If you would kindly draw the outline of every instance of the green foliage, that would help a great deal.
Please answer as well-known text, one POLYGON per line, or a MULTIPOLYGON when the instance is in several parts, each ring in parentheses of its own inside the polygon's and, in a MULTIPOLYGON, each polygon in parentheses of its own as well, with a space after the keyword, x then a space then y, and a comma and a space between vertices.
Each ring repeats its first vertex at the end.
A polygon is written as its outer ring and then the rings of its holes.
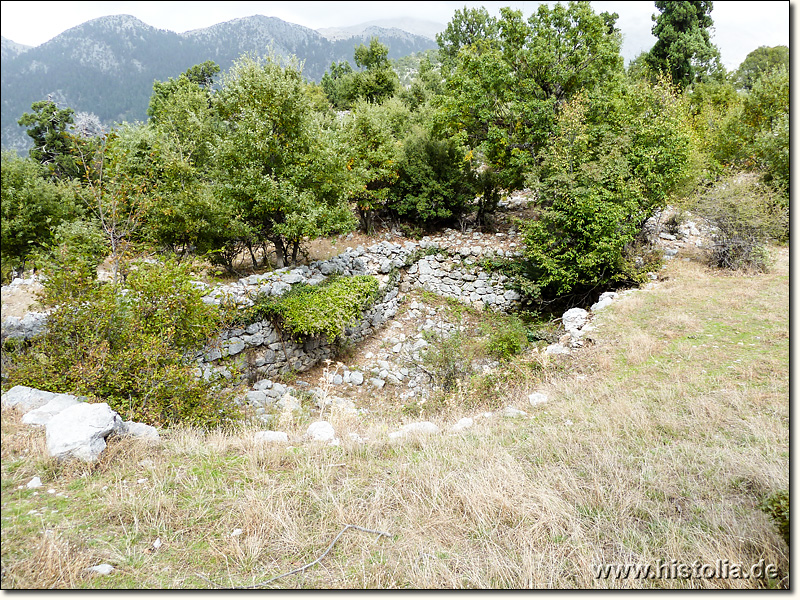
POLYGON ((32 103, 32 113, 24 113, 17 123, 27 129, 27 135, 33 140, 33 145, 29 152, 32 159, 45 166, 53 177, 58 178, 65 177, 69 178, 77 176, 79 172, 72 152, 74 144, 72 136, 68 132, 69 127, 74 121, 74 110, 70 108, 59 109, 54 102, 48 100, 32 103))
POLYGON ((9 371, 9 381, 12 385, 23 384, 51 391, 84 395, 105 402, 125 418, 160 426, 181 423, 206 427, 216 426, 233 415, 224 393, 195 376, 193 366, 186 358, 219 328, 219 317, 215 308, 205 305, 190 281, 188 271, 182 266, 170 262, 157 265, 142 264, 129 275, 127 289, 86 281, 69 295, 61 297, 55 289, 48 296, 57 304, 49 316, 47 331, 13 358, 9 371))
POLYGON ((460 10, 456 10, 451 20, 444 31, 436 34, 436 39, 439 46, 440 57, 447 66, 451 66, 455 63, 461 48, 469 48, 481 42, 495 38, 499 30, 497 20, 489 15, 488 11, 484 8, 464 8, 460 10))
POLYGON ((246 311, 242 318, 241 323, 250 323, 265 319, 277 321, 282 328, 294 336, 315 336, 324 335, 330 343, 343 334, 346 328, 355 323, 362 316, 363 310, 378 297, 378 281, 370 276, 354 276, 352 277, 332 277, 322 284, 317 285, 297 284, 281 297, 258 297, 255 305, 246 311))
POLYGON ((80 298, 97 277, 97 269, 108 254, 108 245, 106 237, 96 221, 75 220, 61 223, 54 231, 52 247, 40 252, 37 260, 48 281, 42 293, 42 303, 47 306, 54 306, 59 302, 80 298))
POLYGON ((711 264, 721 268, 750 271, 766 271, 770 263, 766 245, 769 241, 784 239, 788 235, 789 217, 788 206, 784 205, 779 195, 769 187, 747 176, 733 176, 721 181, 711 189, 702 191, 698 194, 693 211, 708 221, 715 229, 715 239, 710 258, 711 264))
POLYGON ((30 159, 17 158, 12 152, 2 152, 0 203, 0 249, 4 270, 19 267, 24 268, 25 262, 32 252, 44 249, 53 240, 53 230, 63 222, 77 218, 83 212, 76 201, 76 187, 68 182, 54 181, 47 177, 47 168, 30 159))
POLYGON ((497 321, 492 328, 486 348, 487 352, 491 355, 500 360, 507 360, 521 353, 528 344, 528 334, 526 326, 519 317, 513 315, 506 318, 502 318, 497 321))
POLYGON ((456 52, 453 65, 446 69, 445 93, 439 100, 442 121, 468 147, 478 153, 497 175, 499 185, 508 189, 521 187, 525 174, 534 167, 553 130, 558 107, 581 90, 592 90, 614 81, 622 74, 621 37, 615 26, 616 14, 595 14, 589 4, 572 2, 567 6, 559 4, 552 7, 544 4, 525 22, 521 12, 503 8, 496 26, 483 22, 480 12, 465 15, 476 24, 466 29, 470 35, 462 35, 464 27, 459 24, 452 34, 439 39, 443 55, 456 52))
POLYGON ((403 218, 427 227, 453 222, 472 210, 472 206, 477 190, 477 177, 469 160, 465 160, 465 150, 452 139, 438 139, 428 128, 416 127, 403 142, 402 152, 398 166, 398 179, 389 192, 390 208, 403 218))
POLYGON ((764 75, 781 67, 789 68, 789 48, 786 46, 780 46, 772 47, 762 46, 749 53, 735 74, 736 81, 740 89, 751 90, 757 81, 764 75))
POLYGON ((354 80, 354 73, 352 67, 349 62, 345 61, 333 62, 322 78, 321 85, 330 103, 334 108, 342 110, 349 109, 355 99, 354 80))
POLYGON ((765 72, 753 85, 749 93, 717 110, 707 109, 700 115, 704 120, 705 130, 700 129, 700 133, 705 139, 709 154, 719 164, 723 166, 762 172, 764 181, 780 190, 786 203, 789 199, 789 154, 790 150, 789 125, 789 103, 790 81, 788 70, 782 65, 771 71, 765 72))
POLYGON ((340 142, 348 155, 347 168, 357 183, 350 198, 355 204, 359 216, 361 228, 365 231, 372 232, 374 215, 385 208, 392 185, 397 181, 400 152, 398 146, 408 124, 408 110, 396 101, 389 101, 382 105, 360 101, 355 105, 351 115, 345 122, 339 133, 340 142))
POLYGON ((381 43, 377 37, 372 37, 368 46, 361 44, 354 51, 354 61, 361 71, 354 71, 348 62, 333 63, 322 79, 321 84, 330 102, 335 108, 343 110, 349 109, 359 100, 365 100, 372 103, 380 103, 393 96, 399 87, 399 78, 392 68, 388 56, 388 47, 381 43))
POLYGON ((681 187, 688 175, 692 150, 692 136, 681 100, 666 83, 652 86, 643 81, 631 83, 610 98, 588 101, 580 97, 565 105, 559 117, 558 133, 545 153, 537 184, 542 210, 538 218, 527 223, 524 230, 525 254, 524 274, 531 284, 520 289, 540 300, 550 300, 637 277, 626 257, 626 250, 634 241, 644 222, 657 209, 664 207, 672 194, 681 187))
POLYGON ((459 384, 466 381, 472 373, 472 358, 470 348, 465 338, 459 331, 451 335, 427 336, 429 344, 421 354, 422 366, 431 378, 433 384, 447 392, 455 390, 459 384))
POLYGON ((232 206, 256 243, 271 242, 275 249, 277 266, 282 268, 289 257, 294 262, 303 239, 344 232, 353 226, 353 218, 345 201, 352 180, 346 168, 344 155, 338 151, 333 133, 314 117, 300 72, 294 65, 282 66, 270 58, 262 63, 244 57, 225 78, 223 88, 214 95, 214 108, 223 125, 215 144, 215 193, 232 206))
POLYGON ((766 130, 757 134, 755 141, 755 152, 762 167, 765 171, 764 181, 773 185, 781 191, 787 201, 789 197, 790 183, 790 129, 789 114, 787 110, 775 120, 770 130, 766 130))
POLYGON ((653 72, 669 75, 673 83, 685 89, 697 80, 707 80, 715 70, 719 71, 719 51, 710 41, 710 28, 714 25, 711 15, 713 4, 710 0, 672 1, 658 0, 654 3, 660 14, 652 17, 655 22, 651 32, 658 39, 647 56, 647 62, 653 72))
POLYGON ((769 515, 777 527, 788 548, 790 540, 790 511, 789 490, 780 490, 768 496, 760 503, 759 508, 769 515))

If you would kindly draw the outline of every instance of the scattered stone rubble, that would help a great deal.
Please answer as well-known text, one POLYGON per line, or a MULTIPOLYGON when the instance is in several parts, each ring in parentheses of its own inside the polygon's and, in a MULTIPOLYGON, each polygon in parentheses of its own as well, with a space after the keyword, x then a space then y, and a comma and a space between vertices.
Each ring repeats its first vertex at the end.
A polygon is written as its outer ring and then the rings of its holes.
POLYGON ((49 455, 62 460, 74 458, 87 462, 95 462, 106 447, 106 440, 110 435, 131 436, 158 441, 160 436, 155 428, 144 424, 131 421, 125 421, 105 403, 90 403, 69 394, 57 394, 24 386, 15 386, 2 395, 2 405, 4 409, 14 407, 23 411, 22 422, 34 426, 42 426, 46 428, 46 442, 49 455))

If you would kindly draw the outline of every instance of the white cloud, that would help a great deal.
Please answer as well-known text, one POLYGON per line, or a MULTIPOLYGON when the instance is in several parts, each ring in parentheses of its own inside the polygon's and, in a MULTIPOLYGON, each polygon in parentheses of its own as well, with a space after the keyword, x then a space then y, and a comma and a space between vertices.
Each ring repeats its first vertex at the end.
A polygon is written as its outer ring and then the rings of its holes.
MULTIPOLYGON (((260 14, 271 16, 312 28, 352 25, 383 18, 410 17, 447 24, 455 10, 465 7, 485 6, 490 13, 497 14, 503 5, 520 9, 527 15, 531 14, 541 2, 412 2, 394 1, 372 2, 218 2, 133 1, 129 2, 38 2, 3 0, 0 28, 4 37, 25 45, 39 45, 66 30, 91 19, 112 14, 131 14, 154 27, 180 32, 205 27, 231 19, 260 14)), ((715 24, 713 41, 720 47, 724 64, 729 69, 735 69, 749 52, 762 45, 789 45, 789 2, 779 1, 741 2, 728 0, 714 2, 713 17, 715 24)), ((656 12, 653 2, 643 1, 624 2, 614 1, 599 1, 591 3, 596 11, 617 12, 620 16, 618 24, 624 35, 623 55, 629 59, 650 48, 655 39, 651 34, 652 23, 650 16, 656 12)))

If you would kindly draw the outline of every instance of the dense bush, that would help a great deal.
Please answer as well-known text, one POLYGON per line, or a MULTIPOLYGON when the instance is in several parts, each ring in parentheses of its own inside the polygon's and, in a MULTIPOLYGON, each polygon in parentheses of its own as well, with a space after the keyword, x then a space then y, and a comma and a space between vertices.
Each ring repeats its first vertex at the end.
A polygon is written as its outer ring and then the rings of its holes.
POLYGON ((60 223, 77 218, 83 212, 76 201, 74 184, 55 181, 49 178, 46 168, 30 159, 21 159, 8 152, 2 152, 2 183, 0 187, 2 217, 0 221, 0 248, 4 273, 12 268, 24 268, 26 261, 32 252, 46 248, 53 238, 53 231, 60 223))
POLYGON ((48 306, 53 306, 66 300, 72 300, 81 297, 96 278, 98 267, 108 255, 108 245, 106 237, 95 221, 77 220, 63 223, 55 228, 52 247, 37 254, 37 261, 48 281, 42 293, 42 302, 48 306))
POLYGON ((59 300, 48 317, 47 331, 15 354, 8 372, 10 385, 22 384, 50 391, 85 395, 92 399, 105 402, 126 419, 132 419, 158 426, 180 423, 206 427, 218 425, 234 414, 226 401, 226 395, 196 376, 188 357, 218 330, 219 318, 216 310, 200 301, 200 292, 191 284, 187 268, 171 263, 155 265, 142 264, 132 271, 125 288, 94 282, 80 282, 69 295, 47 294, 51 301, 59 300))
POLYGON ((759 507, 770 516, 776 525, 779 532, 789 547, 790 540, 790 511, 789 492, 785 489, 772 494, 763 500, 759 507))
POLYGON ((317 285, 297 284, 281 297, 258 297, 255 303, 240 319, 240 323, 250 323, 265 319, 274 320, 284 329, 294 336, 310 336, 325 335, 329 342, 342 335, 346 327, 355 323, 361 315, 364 308, 377 298, 378 290, 378 281, 370 276, 354 276, 352 277, 331 277, 325 282, 317 285))
POLYGON ((512 315, 506 318, 498 319, 495 323, 490 334, 486 347, 488 353, 498 359, 503 360, 507 360, 521 353, 524 348, 528 345, 528 332, 526 327, 520 318, 512 315))
POLYGON ((739 176, 727 178, 708 190, 701 191, 695 201, 694 211, 705 219, 714 229, 714 244, 711 250, 710 263, 717 267, 737 270, 756 271, 767 271, 770 261, 766 246, 768 242, 783 239, 788 236, 789 214, 778 193, 768 186, 759 182, 752 176, 739 176))
POLYGON ((610 98, 577 98, 563 107, 559 116, 558 131, 546 152, 536 181, 541 207, 540 217, 525 224, 525 270, 530 283, 526 291, 543 300, 549 300, 636 278, 625 252, 635 240, 647 218, 664 205, 675 192, 681 190, 690 174, 693 141, 682 100, 669 85, 638 82, 629 85, 610 98))
POLYGON ((470 211, 478 189, 477 178, 469 161, 465 159, 466 151, 453 140, 437 138, 427 129, 416 127, 403 142, 403 149, 398 168, 398 179, 389 192, 390 208, 402 218, 428 227, 454 222, 470 211))

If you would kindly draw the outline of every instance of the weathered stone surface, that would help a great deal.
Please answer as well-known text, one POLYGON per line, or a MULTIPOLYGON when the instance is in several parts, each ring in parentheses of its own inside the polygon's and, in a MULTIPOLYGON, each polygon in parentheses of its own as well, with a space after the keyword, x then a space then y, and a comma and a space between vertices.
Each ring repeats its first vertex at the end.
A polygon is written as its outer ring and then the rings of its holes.
POLYGON ((326 421, 317 421, 308 426, 307 434, 313 441, 326 442, 330 442, 336 439, 335 431, 332 425, 326 421))
POLYGON ((570 354, 569 348, 564 346, 561 344, 551 344, 545 349, 544 353, 550 355, 570 354))
POLYGON ((57 419, 51 419, 46 426, 46 441, 49 454, 59 459, 66 459, 72 457, 88 462, 95 461, 106 446, 106 438, 113 432, 123 430, 124 426, 122 420, 116 412, 112 411, 106 403, 79 403, 60 412, 57 419))
POLYGON ((124 421, 122 426, 118 432, 119 435, 135 437, 152 441, 160 441, 160 436, 157 429, 155 427, 142 423, 131 421, 124 421))
POLYGON ((610 305, 617 298, 618 294, 615 292, 604 292, 600 297, 596 303, 591 306, 591 311, 596 312, 610 305))
POLYGON ((28 411, 42 407, 56 396, 54 393, 36 389, 21 385, 17 385, 10 389, 0 397, 3 407, 18 407, 24 411, 28 411))
POLYGON ((46 404, 36 409, 30 411, 24 414, 21 420, 23 424, 44 426, 55 416, 67 408, 80 402, 75 396, 64 394, 57 394, 46 404))
POLYGON ((579 330, 588 322, 588 313, 586 310, 579 308, 572 308, 563 313, 562 318, 562 322, 566 331, 579 330))
POLYGON ((534 392, 528 396, 529 403, 533 406, 547 402, 548 398, 546 394, 539 392, 534 392))
POLYGON ((469 428, 473 426, 474 422, 472 418, 467 417, 460 419, 457 423, 452 426, 451 431, 458 432, 469 428))
POLYGON ((254 434, 254 441, 258 443, 288 443, 288 434, 284 432, 267 430, 268 431, 259 431, 254 434))
POLYGON ((417 422, 405 425, 398 431, 389 433, 389 439, 398 439, 411 434, 418 434, 427 435, 439 433, 440 429, 434 423, 427 421, 417 422))

